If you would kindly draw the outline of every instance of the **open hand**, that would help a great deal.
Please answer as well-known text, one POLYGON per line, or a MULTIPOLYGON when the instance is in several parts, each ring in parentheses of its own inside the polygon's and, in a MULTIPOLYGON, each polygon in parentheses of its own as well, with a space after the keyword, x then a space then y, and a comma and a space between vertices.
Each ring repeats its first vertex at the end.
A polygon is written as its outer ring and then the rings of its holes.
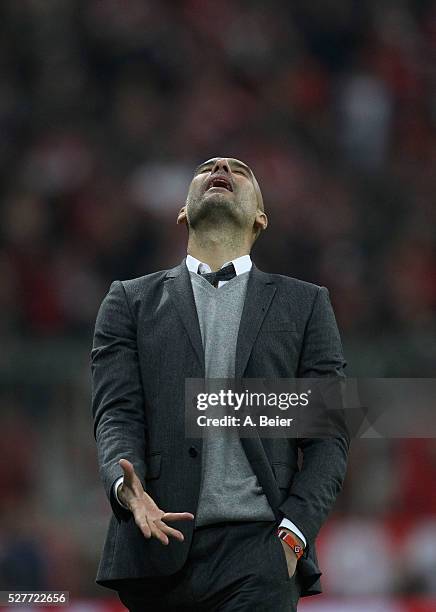
POLYGON ((162 544, 169 545, 169 537, 173 537, 179 541, 183 541, 184 537, 182 532, 173 528, 166 524, 167 521, 194 520, 194 514, 187 512, 174 513, 161 510, 154 501, 144 490, 131 462, 125 459, 120 459, 119 464, 123 470, 124 474, 124 479, 123 483, 119 485, 117 492, 120 500, 129 508, 133 515, 136 524, 147 539, 154 537, 161 541, 162 544))

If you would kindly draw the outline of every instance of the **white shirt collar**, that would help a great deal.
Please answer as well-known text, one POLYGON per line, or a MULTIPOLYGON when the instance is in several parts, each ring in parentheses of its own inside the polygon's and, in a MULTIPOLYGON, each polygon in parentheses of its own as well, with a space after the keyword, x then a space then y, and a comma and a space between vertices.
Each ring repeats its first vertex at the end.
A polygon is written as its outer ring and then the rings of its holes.
MULTIPOLYGON (((244 255, 233 260, 224 263, 222 267, 226 266, 230 263, 233 263, 237 275, 242 274, 251 270, 252 265, 252 261, 250 255, 244 255)), ((196 273, 198 273, 200 268, 201 273, 210 273, 211 269, 208 264, 202 262, 189 254, 187 254, 186 259, 186 265, 189 271, 196 273)))

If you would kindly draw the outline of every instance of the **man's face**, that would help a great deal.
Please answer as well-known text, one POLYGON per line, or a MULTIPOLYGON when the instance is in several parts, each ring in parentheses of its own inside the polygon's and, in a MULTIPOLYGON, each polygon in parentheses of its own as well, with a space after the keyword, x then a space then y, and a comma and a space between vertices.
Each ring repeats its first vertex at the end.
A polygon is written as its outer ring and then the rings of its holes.
POLYGON ((201 164, 196 170, 188 192, 186 204, 182 211, 190 227, 195 228, 205 220, 209 223, 219 223, 227 218, 240 227, 253 227, 255 221, 259 211, 263 211, 263 202, 259 186, 250 168, 241 161, 231 158, 214 158, 201 164))

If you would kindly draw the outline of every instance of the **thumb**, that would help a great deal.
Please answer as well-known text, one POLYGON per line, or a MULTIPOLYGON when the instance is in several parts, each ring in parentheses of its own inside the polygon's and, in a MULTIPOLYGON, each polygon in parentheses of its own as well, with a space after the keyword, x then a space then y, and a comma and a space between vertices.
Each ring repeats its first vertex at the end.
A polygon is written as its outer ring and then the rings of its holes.
POLYGON ((132 486, 135 475, 135 471, 132 463, 126 459, 122 458, 118 462, 124 473, 124 481, 126 485, 131 487, 132 486))

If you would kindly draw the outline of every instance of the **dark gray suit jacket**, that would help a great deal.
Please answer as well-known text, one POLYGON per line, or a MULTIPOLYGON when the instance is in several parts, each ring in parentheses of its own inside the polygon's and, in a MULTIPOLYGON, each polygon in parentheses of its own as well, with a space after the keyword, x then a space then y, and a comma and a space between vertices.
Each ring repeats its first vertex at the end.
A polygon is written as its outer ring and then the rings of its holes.
MULTIPOLYGON (((184 261, 179 266, 131 280, 113 283, 99 310, 92 349, 93 406, 94 428, 101 477, 113 510, 96 581, 104 586, 117 589, 131 579, 176 573, 184 564, 189 551, 194 521, 177 522, 186 537, 183 543, 171 539, 167 547, 154 538, 144 538, 128 511, 123 509, 113 497, 113 482, 123 474, 117 460, 123 457, 131 461, 145 488, 163 511, 196 513, 201 477, 202 440, 185 438, 184 405, 185 378, 204 378, 204 353, 189 273, 184 261)), ((343 376, 344 361, 339 333, 326 288, 284 276, 262 272, 253 265, 249 278, 237 343, 236 360, 236 378, 279 378, 343 376)), ((346 434, 327 439, 241 438, 245 452, 279 522, 285 515, 305 533, 308 545, 297 565, 303 596, 320 592, 319 571, 316 555, 315 539, 341 488, 346 469, 349 440, 346 434), (298 448, 303 454, 303 465, 298 469, 298 448)))

